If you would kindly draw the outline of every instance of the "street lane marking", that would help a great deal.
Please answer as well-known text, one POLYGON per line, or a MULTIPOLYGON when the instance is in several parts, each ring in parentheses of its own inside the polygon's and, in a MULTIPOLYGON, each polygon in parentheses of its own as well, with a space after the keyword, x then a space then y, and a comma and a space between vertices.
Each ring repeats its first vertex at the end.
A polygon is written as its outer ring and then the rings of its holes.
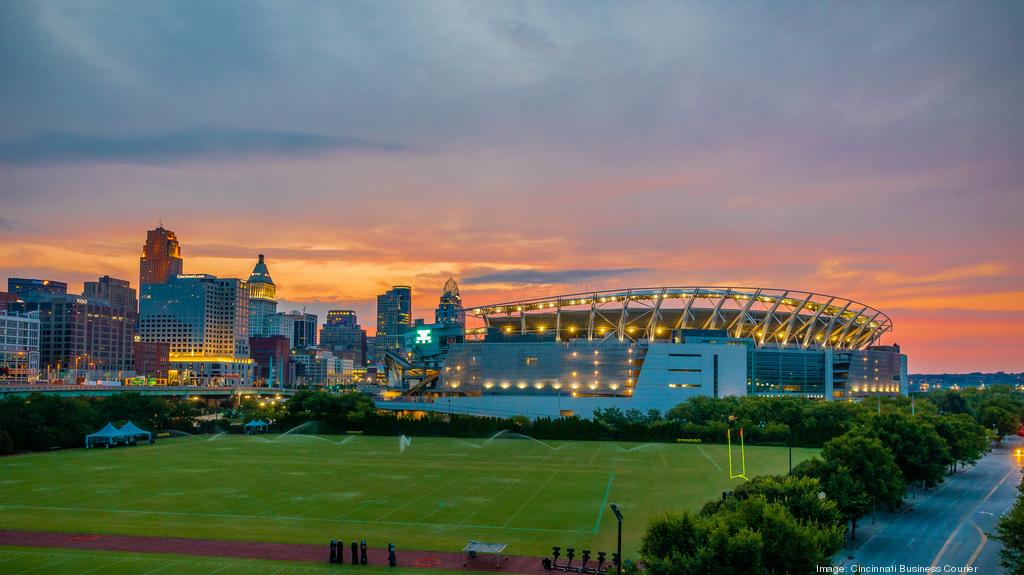
POLYGON ((974 562, 986 544, 988 540, 986 535, 979 526, 972 521, 971 524, 977 531, 981 538, 980 543, 966 564, 966 567, 970 567, 974 562))
MULTIPOLYGON (((972 516, 974 511, 983 503, 987 501, 992 495, 1006 480, 1017 468, 1010 468, 1004 476, 992 489, 985 497, 974 506, 971 513, 964 517, 946 540, 944 544, 935 557, 930 567, 935 568, 944 553, 964 524, 972 516)), ((976 552, 981 552, 979 548, 976 552)))

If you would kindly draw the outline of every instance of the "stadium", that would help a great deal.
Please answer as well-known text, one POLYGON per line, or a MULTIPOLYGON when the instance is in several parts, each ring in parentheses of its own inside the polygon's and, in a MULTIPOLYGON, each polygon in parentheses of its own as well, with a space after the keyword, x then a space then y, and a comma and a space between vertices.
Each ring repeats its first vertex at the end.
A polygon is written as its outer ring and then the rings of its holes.
POLYGON ((880 394, 891 395, 907 393, 907 359, 896 344, 882 345, 882 338, 892 330, 892 320, 880 310, 854 300, 807 291, 740 287, 658 287, 577 293, 471 307, 464 311, 469 324, 460 338, 436 326, 416 326, 414 339, 407 340, 408 358, 431 358, 430 362, 418 364, 417 379, 400 385, 402 391, 377 403, 383 408, 416 412, 431 411, 501 416, 522 415, 533 417, 568 415, 591 416, 595 409, 608 407, 667 410, 692 396, 791 396, 853 401, 880 394))

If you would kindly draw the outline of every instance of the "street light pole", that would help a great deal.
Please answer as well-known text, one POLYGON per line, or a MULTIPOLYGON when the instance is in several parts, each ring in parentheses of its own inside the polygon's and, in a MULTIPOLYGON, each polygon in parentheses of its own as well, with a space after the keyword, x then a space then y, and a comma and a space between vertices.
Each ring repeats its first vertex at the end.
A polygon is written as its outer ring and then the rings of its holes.
POLYGON ((609 506, 617 518, 618 526, 617 553, 616 568, 617 575, 621 575, 622 571, 622 525, 623 517, 618 507, 614 502, 609 506))

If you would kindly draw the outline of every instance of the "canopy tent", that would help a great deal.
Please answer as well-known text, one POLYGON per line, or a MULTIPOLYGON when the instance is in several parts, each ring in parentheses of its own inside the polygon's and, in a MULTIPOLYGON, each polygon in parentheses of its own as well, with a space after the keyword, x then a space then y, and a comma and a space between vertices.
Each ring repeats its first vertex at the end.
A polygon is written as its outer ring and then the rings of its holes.
POLYGON ((109 423, 99 431, 95 433, 87 435, 85 439, 85 447, 88 448, 98 445, 104 445, 108 447, 111 445, 117 445, 125 437, 113 424, 109 423))
POLYGON ((119 431, 123 436, 127 438, 133 443, 138 437, 146 437, 149 444, 154 442, 152 433, 144 430, 136 426, 130 419, 125 425, 121 427, 119 431))
POLYGON ((269 424, 262 420, 253 420, 245 424, 244 429, 245 433, 247 434, 266 433, 269 429, 269 424))

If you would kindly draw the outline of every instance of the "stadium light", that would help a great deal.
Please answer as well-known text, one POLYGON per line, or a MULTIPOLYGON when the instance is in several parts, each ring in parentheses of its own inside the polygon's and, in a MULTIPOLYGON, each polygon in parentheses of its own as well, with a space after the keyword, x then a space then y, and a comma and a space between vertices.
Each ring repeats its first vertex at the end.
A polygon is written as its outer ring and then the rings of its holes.
POLYGON ((616 517, 618 524, 617 556, 616 559, 616 569, 617 575, 621 575, 622 571, 622 525, 623 517, 617 504, 613 503, 609 506, 616 517))

